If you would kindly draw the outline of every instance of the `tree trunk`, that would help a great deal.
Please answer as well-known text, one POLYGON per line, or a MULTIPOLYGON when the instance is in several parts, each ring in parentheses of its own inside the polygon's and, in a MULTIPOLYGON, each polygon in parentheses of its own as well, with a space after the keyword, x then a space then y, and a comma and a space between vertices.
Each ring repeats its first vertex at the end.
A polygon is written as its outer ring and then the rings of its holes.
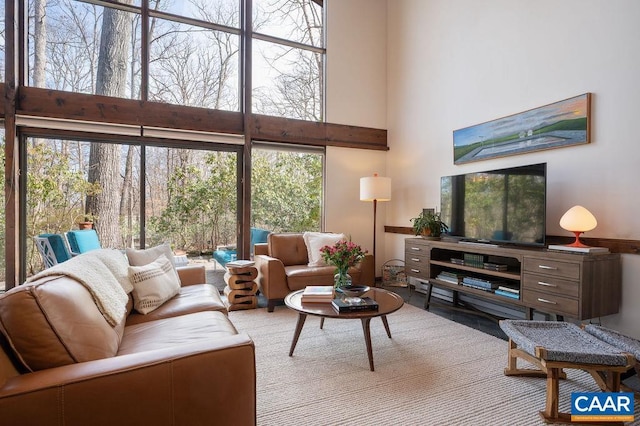
POLYGON ((32 81, 33 87, 45 87, 46 54, 46 0, 34 0, 34 52, 32 81))
MULTIPOLYGON (((100 184, 101 192, 93 196, 87 196, 86 212, 97 216, 96 229, 100 236, 102 247, 120 247, 122 243, 120 235, 120 207, 119 203, 122 182, 120 174, 121 146, 116 144, 100 143, 91 143, 88 182, 100 184)), ((124 97, 126 93, 127 70, 129 61, 128 48, 131 30, 131 14, 105 6, 104 10, 98 62, 96 94, 109 96, 124 97)), ((131 5, 131 0, 124 2, 131 5)))

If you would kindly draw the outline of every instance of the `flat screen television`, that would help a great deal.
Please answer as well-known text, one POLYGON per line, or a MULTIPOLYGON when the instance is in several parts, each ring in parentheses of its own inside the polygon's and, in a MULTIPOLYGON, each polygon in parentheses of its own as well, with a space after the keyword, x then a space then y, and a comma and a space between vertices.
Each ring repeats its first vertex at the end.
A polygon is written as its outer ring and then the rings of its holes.
POLYGON ((544 246, 546 230, 546 163, 441 177, 441 213, 443 221, 448 225, 449 229, 445 236, 463 241, 521 245, 544 246))

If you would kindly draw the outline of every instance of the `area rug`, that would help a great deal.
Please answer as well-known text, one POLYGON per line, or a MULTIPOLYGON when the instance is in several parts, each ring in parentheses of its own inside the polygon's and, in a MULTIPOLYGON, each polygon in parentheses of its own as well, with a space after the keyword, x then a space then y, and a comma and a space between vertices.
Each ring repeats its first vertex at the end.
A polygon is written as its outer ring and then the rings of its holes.
MULTIPOLYGON (((325 320, 324 330, 319 328, 319 318, 308 317, 293 356, 288 354, 298 314, 284 307, 277 307, 272 314, 263 309, 230 312, 229 316, 239 331, 248 333, 255 342, 257 377, 257 420, 259 425, 536 425, 544 424, 537 413, 545 407, 545 378, 504 377, 503 371, 507 361, 507 342, 479 331, 405 304, 399 311, 388 316, 393 339, 388 339, 380 319, 372 319, 371 330, 375 372, 369 370, 361 323, 353 320, 325 320)), ((589 374, 575 370, 567 370, 568 379, 560 383, 560 410, 570 412, 570 392, 595 392, 599 391, 589 374)), ((640 403, 636 397, 634 425, 640 424, 640 403)))

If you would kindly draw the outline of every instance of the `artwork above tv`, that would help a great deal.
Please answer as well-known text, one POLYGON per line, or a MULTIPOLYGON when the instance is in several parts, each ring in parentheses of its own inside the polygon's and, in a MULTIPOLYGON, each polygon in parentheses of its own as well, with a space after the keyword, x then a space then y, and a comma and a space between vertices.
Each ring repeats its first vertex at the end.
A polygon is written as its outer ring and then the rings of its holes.
POLYGON ((465 241, 501 244, 544 246, 546 230, 546 163, 441 177, 441 213, 443 221, 450 227, 446 237, 465 241))

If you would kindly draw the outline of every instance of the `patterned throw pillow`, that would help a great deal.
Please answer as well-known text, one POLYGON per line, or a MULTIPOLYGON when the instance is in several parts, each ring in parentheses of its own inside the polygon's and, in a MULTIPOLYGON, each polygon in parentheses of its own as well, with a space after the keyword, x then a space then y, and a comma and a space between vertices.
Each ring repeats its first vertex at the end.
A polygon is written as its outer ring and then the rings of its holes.
POLYGON ((155 261, 143 266, 129 266, 129 278, 134 288, 132 293, 135 309, 142 314, 146 314, 154 310, 170 299, 178 293, 180 289, 180 282, 177 274, 169 259, 165 255, 161 255, 155 261))

